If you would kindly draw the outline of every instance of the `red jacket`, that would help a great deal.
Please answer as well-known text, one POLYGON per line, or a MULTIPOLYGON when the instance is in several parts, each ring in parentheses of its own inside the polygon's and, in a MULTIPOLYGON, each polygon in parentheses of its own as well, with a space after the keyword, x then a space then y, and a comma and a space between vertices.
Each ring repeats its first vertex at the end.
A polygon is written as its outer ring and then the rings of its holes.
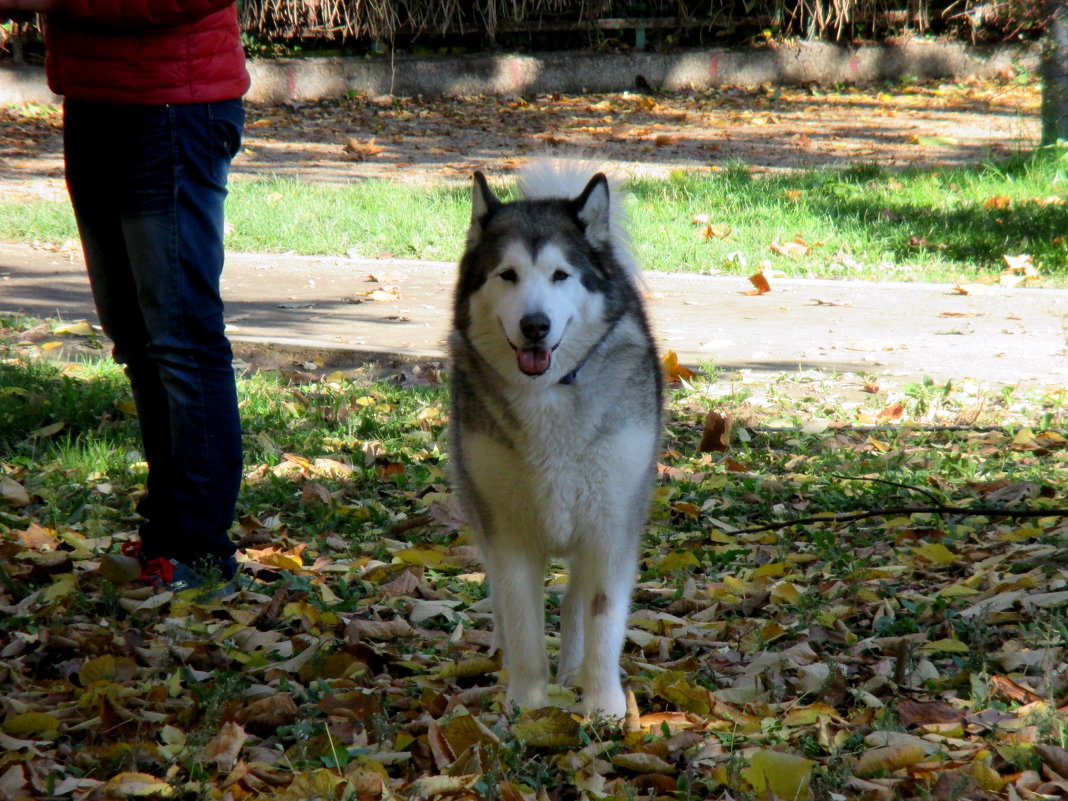
POLYGON ((51 90, 72 99, 114 103, 143 104, 180 104, 235 99, 245 94, 250 84, 241 43, 236 4, 231 0, 68 0, 63 9, 49 15, 46 31, 46 70, 51 90))

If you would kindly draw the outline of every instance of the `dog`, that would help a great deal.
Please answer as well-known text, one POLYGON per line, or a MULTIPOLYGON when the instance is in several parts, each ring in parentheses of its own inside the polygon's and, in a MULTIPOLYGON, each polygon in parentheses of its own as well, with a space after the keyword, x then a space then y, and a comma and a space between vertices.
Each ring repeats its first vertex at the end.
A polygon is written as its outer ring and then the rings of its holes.
POLYGON ((639 275, 624 225, 621 195, 603 173, 565 162, 542 161, 527 167, 520 179, 522 199, 507 203, 497 198, 481 172, 474 172, 471 221, 456 283, 450 339, 451 371, 450 439, 452 480, 473 530, 484 561, 494 613, 494 638, 507 672, 506 707, 537 708, 548 706, 549 663, 544 633, 544 580, 548 559, 559 556, 568 563, 569 581, 562 602, 558 682, 580 686, 583 714, 622 718, 627 710, 619 663, 661 437, 663 381, 657 352, 642 301, 639 275))

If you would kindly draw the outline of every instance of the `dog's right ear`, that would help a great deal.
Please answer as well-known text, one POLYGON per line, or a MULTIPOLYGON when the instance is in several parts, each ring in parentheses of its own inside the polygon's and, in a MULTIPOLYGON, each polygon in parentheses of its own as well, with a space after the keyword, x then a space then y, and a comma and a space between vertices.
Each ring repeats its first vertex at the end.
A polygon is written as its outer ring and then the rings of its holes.
POLYGON ((488 219, 501 204, 499 200, 489 187, 485 177, 480 171, 475 171, 473 175, 472 196, 472 210, 470 226, 467 237, 467 244, 469 248, 476 244, 481 238, 484 227, 488 219))

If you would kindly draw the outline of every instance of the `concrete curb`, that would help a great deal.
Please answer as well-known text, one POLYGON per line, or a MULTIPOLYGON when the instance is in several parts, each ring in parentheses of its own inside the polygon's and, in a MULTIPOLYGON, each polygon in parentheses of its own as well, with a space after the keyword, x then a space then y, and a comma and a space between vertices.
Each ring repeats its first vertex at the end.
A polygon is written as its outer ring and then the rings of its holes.
MULTIPOLYGON (((724 85, 747 86, 763 84, 868 84, 910 76, 920 79, 950 79, 1004 77, 1038 69, 1040 54, 1037 44, 988 47, 914 40, 894 45, 848 48, 821 42, 790 43, 745 50, 714 49, 673 53, 604 54, 581 52, 562 52, 531 55, 480 54, 444 57, 401 56, 394 59, 313 58, 250 61, 252 86, 247 96, 251 102, 299 101, 342 96, 349 93, 444 96, 492 94, 607 92, 633 89, 639 75, 652 86, 674 90, 724 85)), ((0 67, 0 103, 56 103, 59 99, 48 90, 41 67, 0 67)))

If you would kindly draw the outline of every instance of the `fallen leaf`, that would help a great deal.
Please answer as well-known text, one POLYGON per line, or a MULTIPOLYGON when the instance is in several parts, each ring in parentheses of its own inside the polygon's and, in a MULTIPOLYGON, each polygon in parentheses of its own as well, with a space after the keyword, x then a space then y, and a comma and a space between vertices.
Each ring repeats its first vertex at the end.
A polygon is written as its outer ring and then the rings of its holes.
POLYGON ((771 286, 764 272, 760 271, 749 276, 749 282, 754 285, 754 290, 749 290, 744 294, 751 295, 760 295, 771 291, 771 286))
POLYGON ((647 753, 620 753, 613 756, 611 760, 613 766, 636 773, 645 774, 672 774, 676 772, 676 768, 665 760, 653 754, 647 753))
POLYGON ((93 327, 87 321, 81 321, 60 326, 53 330, 54 334, 62 335, 85 336, 91 336, 95 334, 93 327))
POLYGON ((123 772, 108 780, 104 788, 104 797, 111 799, 117 799, 167 797, 174 795, 174 789, 169 783, 150 774, 137 772, 123 772))
POLYGON ((661 358, 662 367, 664 371, 665 379, 670 383, 674 383, 695 378, 697 374, 679 362, 678 357, 675 351, 668 349, 661 358))
POLYGON ((243 727, 233 721, 228 721, 221 726, 218 733, 204 746, 200 753, 199 758, 206 763, 213 763, 216 770, 221 773, 229 773, 236 763, 241 750, 248 737, 243 727))
POLYGON ((697 450, 702 453, 721 452, 727 451, 730 447, 731 430, 733 425, 733 418, 730 414, 725 415, 715 411, 708 411, 704 421, 702 438, 697 450))
POLYGON ((376 144, 375 138, 363 143, 355 138, 349 137, 343 148, 344 152, 350 155, 353 161, 363 161, 369 158, 380 154, 385 151, 386 147, 376 144))
POLYGON ((547 708, 525 712, 511 730, 513 735, 529 747, 573 747, 579 744, 579 722, 570 713, 555 707, 547 708))
POLYGON ((751 784, 758 797, 772 797, 802 801, 810 798, 809 785, 812 769, 816 762, 794 754, 766 749, 759 749, 748 756, 748 764, 741 772, 742 777, 751 784))
POLYGON ((791 258, 799 258, 806 255, 811 252, 811 247, 798 238, 793 241, 789 241, 784 243, 780 243, 775 239, 769 247, 775 253, 779 255, 791 258))

